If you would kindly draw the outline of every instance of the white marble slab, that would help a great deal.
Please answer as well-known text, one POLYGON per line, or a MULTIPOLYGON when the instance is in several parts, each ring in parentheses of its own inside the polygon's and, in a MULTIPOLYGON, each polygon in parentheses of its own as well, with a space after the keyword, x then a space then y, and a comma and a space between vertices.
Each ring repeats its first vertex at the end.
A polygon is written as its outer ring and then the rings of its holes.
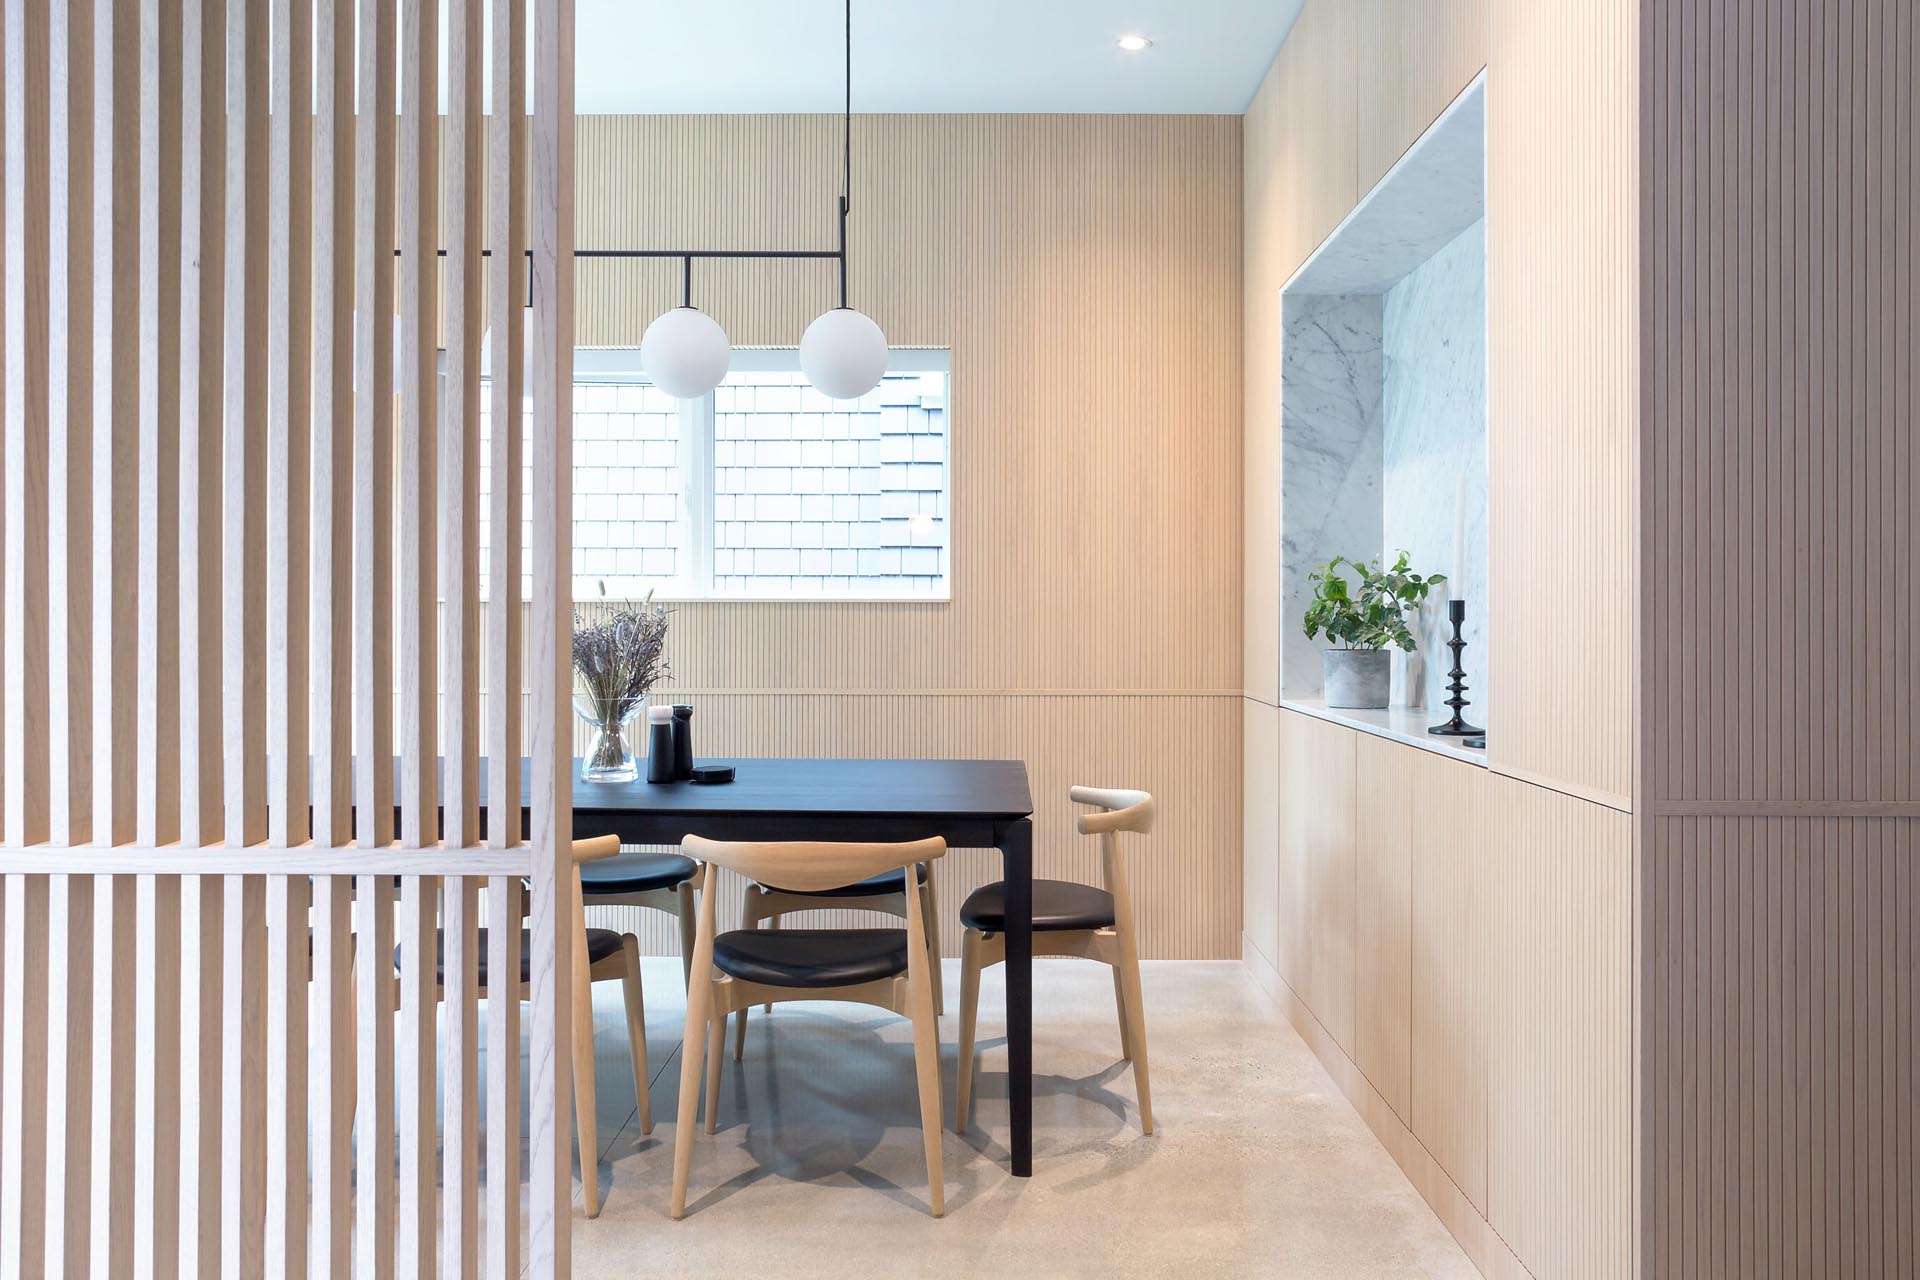
POLYGON ((1386 556, 1407 549, 1418 572, 1452 574, 1456 498, 1465 477, 1466 544, 1462 580, 1452 581, 1421 611, 1418 658, 1408 664, 1410 680, 1395 689, 1408 705, 1440 708, 1451 660, 1445 598, 1457 597, 1469 602, 1463 655, 1472 723, 1485 724, 1488 664, 1486 288, 1485 223, 1479 220, 1396 284, 1385 296, 1382 314, 1383 369, 1383 548, 1386 556))
POLYGON ((1482 767, 1488 762, 1486 749, 1464 747, 1460 739, 1433 735, 1427 731, 1431 724, 1445 722, 1446 716, 1434 717, 1420 711, 1402 707, 1376 709, 1330 708, 1320 699, 1281 698, 1281 708, 1343 725, 1356 730, 1482 767))
POLYGON ((1381 553, 1382 395, 1381 298, 1375 295, 1354 298, 1289 295, 1283 299, 1283 349, 1281 399, 1282 623, 1282 691, 1305 696, 1321 690, 1321 641, 1306 638, 1300 621, 1313 594, 1309 573, 1336 555, 1370 560, 1381 553))

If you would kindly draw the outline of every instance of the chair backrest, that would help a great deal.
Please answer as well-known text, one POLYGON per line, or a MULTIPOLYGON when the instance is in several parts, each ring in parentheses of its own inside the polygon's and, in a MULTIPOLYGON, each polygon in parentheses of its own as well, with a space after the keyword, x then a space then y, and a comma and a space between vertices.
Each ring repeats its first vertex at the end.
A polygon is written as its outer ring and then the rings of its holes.
POLYGON ((1073 802, 1097 807, 1099 812, 1080 814, 1077 819, 1077 829, 1082 834, 1103 834, 1121 831, 1146 833, 1151 831, 1155 814, 1154 800, 1150 793, 1138 790, 1076 786, 1070 788, 1070 796, 1073 802))
POLYGON ((766 887, 802 892, 814 892, 846 886, 882 873, 938 859, 947 851, 944 839, 937 838, 902 843, 728 842, 689 836, 682 841, 682 851, 697 862, 729 868, 766 887))

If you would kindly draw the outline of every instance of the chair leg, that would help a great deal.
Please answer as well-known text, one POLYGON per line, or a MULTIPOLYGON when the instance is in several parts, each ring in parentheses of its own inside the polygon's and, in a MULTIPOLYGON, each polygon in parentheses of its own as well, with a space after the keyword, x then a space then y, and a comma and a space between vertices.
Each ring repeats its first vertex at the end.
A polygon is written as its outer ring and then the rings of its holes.
POLYGON ((707 1023, 712 1005, 711 982, 704 978, 689 990, 682 1048, 682 1068, 677 1109, 673 1181, 671 1197, 671 1217, 677 1220, 684 1217, 695 1123, 699 1104, 708 1031, 707 1023))
POLYGON ((968 1126, 968 1112, 975 1040, 978 997, 981 973, 980 952, 982 937, 978 931, 968 928, 963 935, 961 963, 962 979, 956 1089, 956 1132, 964 1133, 968 1126))
POLYGON ((1123 931, 1121 938, 1120 972, 1125 1000, 1127 1037, 1129 1045, 1143 1132, 1149 1135, 1153 1133, 1153 1123, 1149 1081, 1147 1039, 1142 1006, 1138 961, 1131 933, 1123 931))
POLYGON ((1116 965, 1111 969, 1123 1060, 1132 1060, 1132 1045, 1123 980, 1120 967, 1116 965))
MULTIPOLYGON (((754 884, 747 884, 742 901, 741 928, 745 930, 757 929, 760 919, 757 900, 761 894, 754 884)), ((740 1062, 743 1052, 748 1008, 743 1006, 734 1014, 735 1024, 735 1060, 740 1062)), ((772 1006, 768 1005, 765 1010, 770 1014, 772 1006)), ((777 915, 774 919, 777 927, 777 915)))
POLYGON ((939 917, 933 868, 929 866, 922 900, 923 918, 931 962, 931 988, 934 1012, 937 1018, 945 1016, 944 993, 940 939, 938 924, 939 917))
POLYGON ((601 1209, 597 1173, 597 1111, 590 981, 583 965, 576 963, 574 978, 575 991, 573 1017, 574 1038, 572 1071, 585 1212, 588 1218, 598 1218, 601 1209))
MULTIPOLYGON (((746 1016, 744 1009, 740 1015, 736 1041, 736 1061, 739 1060, 743 1042, 746 1016)), ((776 913, 770 917, 770 927, 776 930, 781 928, 783 917, 780 913, 776 913)), ((771 1016, 773 1006, 770 1001, 762 1006, 764 1015, 771 1016)))
POLYGON ((944 1217, 943 1121, 940 1094, 938 1027, 932 1005, 930 981, 916 982, 909 979, 908 999, 914 1031, 915 1061, 932 1217, 944 1217))
POLYGON ((717 1114, 724 1052, 725 1016, 710 1019, 710 1040, 706 1087, 705 1131, 709 1134, 715 1133, 717 1128, 717 1114))
POLYGON ((690 988, 696 927, 695 906, 692 881, 688 880, 676 887, 677 915, 682 950, 683 972, 683 981, 690 988))
POLYGON ((647 1050, 642 976, 637 940, 633 935, 624 935, 622 942, 624 964, 623 989, 625 997, 627 1025, 641 1134, 651 1134, 653 1127, 650 1104, 650 1073, 647 1050))

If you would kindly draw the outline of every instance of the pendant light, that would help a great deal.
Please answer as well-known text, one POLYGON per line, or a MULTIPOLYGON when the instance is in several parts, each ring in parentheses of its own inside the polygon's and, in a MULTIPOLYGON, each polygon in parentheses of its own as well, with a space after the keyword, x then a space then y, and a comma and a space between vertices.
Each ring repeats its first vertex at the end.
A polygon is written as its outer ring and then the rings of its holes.
POLYGON ((663 313, 649 325, 642 338, 640 353, 641 369, 665 392, 680 399, 696 399, 711 393, 724 378, 730 366, 731 348, 726 333, 714 319, 691 305, 692 258, 684 260, 683 305, 663 313))
POLYGON ((805 330, 798 350, 802 369, 809 382, 824 395, 837 400, 856 399, 875 389, 885 371, 888 353, 884 333, 870 317, 847 306, 846 221, 850 207, 851 146, 851 0, 846 0, 845 55, 845 98, 843 116, 843 191, 839 203, 839 237, 840 305, 816 318, 805 330))

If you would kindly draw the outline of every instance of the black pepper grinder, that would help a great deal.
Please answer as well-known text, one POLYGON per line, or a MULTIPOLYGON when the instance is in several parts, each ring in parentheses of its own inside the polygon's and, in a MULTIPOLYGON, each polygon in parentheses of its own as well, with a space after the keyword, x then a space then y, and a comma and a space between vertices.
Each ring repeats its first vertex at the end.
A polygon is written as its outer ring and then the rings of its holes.
POLYGON ((674 780, 691 780, 693 772, 693 751, 691 729, 692 706, 688 704, 674 704, 671 709, 672 713, 671 738, 674 780))
POLYGON ((675 727, 673 723, 673 708, 656 705, 648 707, 648 719, 650 728, 647 776, 648 783, 667 783, 675 780, 674 755, 675 727))

